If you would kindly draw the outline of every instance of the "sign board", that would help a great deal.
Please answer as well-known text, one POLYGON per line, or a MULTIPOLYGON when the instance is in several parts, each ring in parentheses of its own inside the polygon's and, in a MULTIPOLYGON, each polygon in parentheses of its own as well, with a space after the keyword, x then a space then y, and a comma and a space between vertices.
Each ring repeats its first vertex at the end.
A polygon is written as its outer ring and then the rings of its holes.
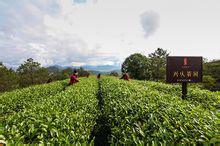
POLYGON ((202 57, 198 57, 180 56, 168 56, 167 59, 166 77, 166 81, 169 83, 184 83, 182 82, 195 83, 202 82, 202 61, 203 61, 202 57))

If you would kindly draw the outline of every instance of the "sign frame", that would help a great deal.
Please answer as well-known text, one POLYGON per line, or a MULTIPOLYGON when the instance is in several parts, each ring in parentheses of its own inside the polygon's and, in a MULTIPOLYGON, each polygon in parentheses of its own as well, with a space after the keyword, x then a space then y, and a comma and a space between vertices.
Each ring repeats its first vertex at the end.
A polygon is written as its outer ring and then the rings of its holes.
POLYGON ((202 82, 203 74, 203 57, 201 56, 167 56, 166 61, 166 82, 169 83, 182 83, 182 99, 186 99, 187 95, 187 83, 198 83, 202 82), (174 78, 175 77, 177 78, 174 78))
POLYGON ((181 83, 185 82, 190 83, 198 83, 202 82, 203 72, 203 57, 201 56, 167 56, 166 61, 166 82, 169 83, 181 83), (174 72, 175 71, 177 72, 174 72))

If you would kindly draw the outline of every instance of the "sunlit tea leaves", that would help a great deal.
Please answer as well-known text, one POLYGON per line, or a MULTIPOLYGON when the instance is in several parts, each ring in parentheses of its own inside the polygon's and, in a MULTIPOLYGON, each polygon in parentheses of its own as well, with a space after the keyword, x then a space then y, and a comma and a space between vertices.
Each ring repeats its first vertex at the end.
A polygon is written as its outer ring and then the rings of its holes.
POLYGON ((166 145, 185 144, 193 144, 212 143, 216 144, 219 140, 219 114, 217 110, 219 107, 220 96, 219 92, 212 92, 195 88, 189 88, 188 96, 186 100, 181 100, 181 87, 177 85, 170 85, 156 82, 132 80, 128 81, 120 80, 113 77, 104 77, 99 80, 92 78, 80 78, 80 82, 71 86, 64 88, 68 81, 66 80, 43 85, 39 85, 4 93, 0 95, 0 116, 0 139, 7 143, 38 144, 42 143, 49 144, 95 144, 100 142, 104 144, 136 144, 143 145, 148 144, 155 145, 162 144, 166 145))

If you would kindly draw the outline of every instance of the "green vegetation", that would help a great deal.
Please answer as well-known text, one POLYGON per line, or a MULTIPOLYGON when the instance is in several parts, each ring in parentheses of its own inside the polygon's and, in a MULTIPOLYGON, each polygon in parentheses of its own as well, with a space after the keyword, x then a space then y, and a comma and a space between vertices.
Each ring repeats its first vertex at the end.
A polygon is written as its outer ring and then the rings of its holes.
POLYGON ((147 79, 147 80, 151 79, 152 73, 150 69, 150 59, 143 55, 139 53, 134 53, 136 54, 133 54, 126 58, 122 65, 122 67, 121 71, 123 72, 127 72, 130 76, 131 78, 141 80, 147 79))
MULTIPOLYGON (((20 88, 29 87, 29 86, 43 84, 48 83, 54 81, 67 79, 72 74, 75 69, 73 68, 60 69, 55 67, 50 67, 46 68, 42 67, 40 63, 36 62, 31 58, 30 58, 23 62, 25 63, 20 65, 16 71, 12 69, 9 69, 0 62, 0 92, 4 92, 9 91, 20 88)), ((77 69, 76 69, 79 77, 86 77, 90 73, 81 67, 77 69)))
POLYGON ((111 135, 113 143, 126 144, 145 144, 147 143, 152 144, 152 142, 161 143, 197 143, 202 142, 215 141, 216 134, 220 132, 216 124, 217 116, 215 115, 217 103, 217 95, 210 92, 190 89, 188 100, 181 100, 178 91, 180 90, 178 86, 173 87, 169 85, 160 84, 152 82, 146 82, 134 81, 130 82, 115 80, 117 79, 108 78, 103 80, 103 84, 102 89, 105 106, 105 114, 109 117, 109 121, 111 129, 111 135))
POLYGON ((109 75, 112 76, 118 77, 119 75, 119 73, 115 71, 112 71, 112 73, 111 71, 109 75))
POLYGON ((0 92, 2 92, 9 91, 18 87, 18 76, 17 78, 16 72, 11 69, 7 69, 6 66, 4 66, 0 61, 0 92))
MULTIPOLYGON (((35 61, 31 58, 29 58, 15 70, 7 68, 1 61, 0 64, 0 92, 10 91, 16 89, 38 84, 42 84, 54 81, 67 79, 72 74, 74 70, 78 70, 78 77, 85 77, 89 75, 96 75, 100 73, 103 75, 118 76, 122 73, 117 70, 108 72, 88 71, 81 67, 79 68, 75 68, 69 67, 67 68, 59 66, 52 66, 45 68, 41 66, 41 64, 35 61)), ((166 73, 166 58, 169 54, 168 51, 161 48, 157 48, 153 53, 148 54, 148 56, 142 55, 144 54, 136 53, 132 54, 125 59, 122 65, 121 70, 123 72, 127 72, 132 79, 143 80, 160 81, 164 82, 166 73)), ((220 60, 209 61, 205 60, 203 62, 203 81, 198 87, 202 89, 207 89, 211 91, 220 91, 220 60)))
POLYGON ((4 140, 8 143, 21 143, 25 144, 29 143, 72 144, 82 143, 107 144, 113 143, 122 144, 165 144, 169 145, 194 143, 198 144, 205 143, 212 143, 219 144, 220 132, 219 125, 219 114, 217 111, 220 99, 220 92, 211 92, 207 90, 201 90, 197 88, 190 88, 187 100, 181 100, 181 88, 177 85, 169 85, 155 82, 134 80, 128 81, 120 80, 113 77, 104 77, 98 80, 95 78, 80 78, 80 82, 72 86, 62 88, 67 84, 67 80, 52 83, 44 85, 39 85, 0 94, 0 140, 4 140))
POLYGON ((21 64, 16 71, 11 68, 12 69, 9 69, 0 62, 0 92, 10 91, 15 89, 20 88, 27 87, 33 85, 46 83, 49 77, 49 74, 47 69, 43 67, 40 66, 40 63, 36 62, 31 58, 30 58, 25 61, 24 64, 21 64))
POLYGON ((6 114, 10 114, 14 112, 18 112, 25 109, 31 108, 33 104, 34 105, 43 102, 45 102, 46 98, 52 99, 50 97, 62 91, 63 89, 63 87, 66 81, 59 81, 59 82, 48 84, 32 86, 27 88, 22 89, 18 89, 11 92, 7 92, 1 95, 0 98, 0 107, 1 111, 0 116, 2 116, 6 114))
POLYGON ((28 59, 22 64, 18 67, 17 71, 19 78, 19 86, 22 87, 26 87, 32 85, 45 83, 47 81, 48 77, 48 71, 44 68, 40 66, 40 63, 36 62, 31 58, 28 59))
POLYGON ((211 76, 212 78, 209 77, 206 81, 208 80, 209 83, 211 82, 211 84, 207 84, 205 86, 206 89, 210 89, 211 87, 211 90, 215 91, 218 90, 219 92, 220 88, 220 60, 212 60, 214 61, 205 62, 203 65, 204 75, 211 76), (213 81, 214 83, 214 88, 213 85, 213 81), (211 86, 206 86, 209 85, 211 86), (217 82, 214 82, 215 81, 217 82))
POLYGON ((156 81, 165 81, 166 69, 166 57, 169 56, 169 52, 168 54, 167 50, 161 49, 163 48, 159 48, 152 53, 150 55, 149 53, 150 63, 151 61, 150 69, 152 73, 152 79, 156 81))
POLYGON ((204 77, 203 75, 203 81, 202 88, 207 89, 211 91, 214 91, 216 87, 216 81, 213 77, 209 75, 205 75, 204 77))
MULTIPOLYGON (((96 93, 98 86, 96 79, 81 79, 80 82, 73 87, 69 87, 64 91, 58 92, 53 95, 49 95, 43 91, 39 93, 43 94, 41 96, 37 93, 32 93, 36 96, 32 96, 32 102, 27 101, 25 107, 21 110, 8 113, 8 109, 2 108, 1 111, 1 115, 3 114, 1 121, 3 127, 2 134, 9 143, 61 143, 59 144, 67 143, 83 143, 88 141, 91 131, 94 126, 97 115, 97 106, 96 93)), ((4 98, 5 103, 1 106, 11 106, 10 97, 10 96, 4 98)), ((54 84, 60 84, 59 82, 53 84, 54 91, 58 87, 54 84)), ((23 94, 30 94, 24 90, 23 94)), ((44 91, 44 85, 40 88, 44 91)), ((3 101, 3 97, 1 96, 1 100, 3 101)), ((32 95, 28 95, 30 96, 24 98, 27 98, 32 95)), ((22 98, 22 95, 19 96, 22 98)), ((17 105, 19 101, 16 103, 17 105)))
POLYGON ((170 54, 167 52, 168 51, 161 48, 158 48, 152 53, 148 55, 148 57, 139 53, 137 53, 133 54, 126 58, 122 65, 122 72, 128 72, 131 77, 131 78, 141 80, 148 80, 161 81, 165 81, 166 67, 166 57, 170 54))
MULTIPOLYGON (((161 48, 157 48, 153 53, 151 53, 147 56, 143 55, 139 53, 135 53, 126 58, 122 65, 121 69, 123 73, 125 71, 128 72, 131 78, 141 80, 161 81, 163 82, 165 81, 166 71, 166 58, 169 54, 168 51, 161 48)), ((219 91, 220 89, 220 60, 206 61, 208 60, 204 61, 203 62, 203 82, 199 87, 203 89, 207 89, 211 91, 219 91)))

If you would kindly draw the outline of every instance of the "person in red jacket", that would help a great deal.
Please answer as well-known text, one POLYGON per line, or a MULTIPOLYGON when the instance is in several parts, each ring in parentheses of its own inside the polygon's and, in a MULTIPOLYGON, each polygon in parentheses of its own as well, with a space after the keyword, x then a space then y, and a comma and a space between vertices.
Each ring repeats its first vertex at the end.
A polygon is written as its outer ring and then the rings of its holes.
POLYGON ((124 72, 126 73, 123 73, 121 78, 119 79, 123 79, 129 81, 129 77, 128 73, 124 72))
POLYGON ((78 77, 77 73, 78 74, 76 70, 74 70, 74 73, 70 76, 70 80, 69 85, 72 85, 80 81, 77 79, 78 77))

